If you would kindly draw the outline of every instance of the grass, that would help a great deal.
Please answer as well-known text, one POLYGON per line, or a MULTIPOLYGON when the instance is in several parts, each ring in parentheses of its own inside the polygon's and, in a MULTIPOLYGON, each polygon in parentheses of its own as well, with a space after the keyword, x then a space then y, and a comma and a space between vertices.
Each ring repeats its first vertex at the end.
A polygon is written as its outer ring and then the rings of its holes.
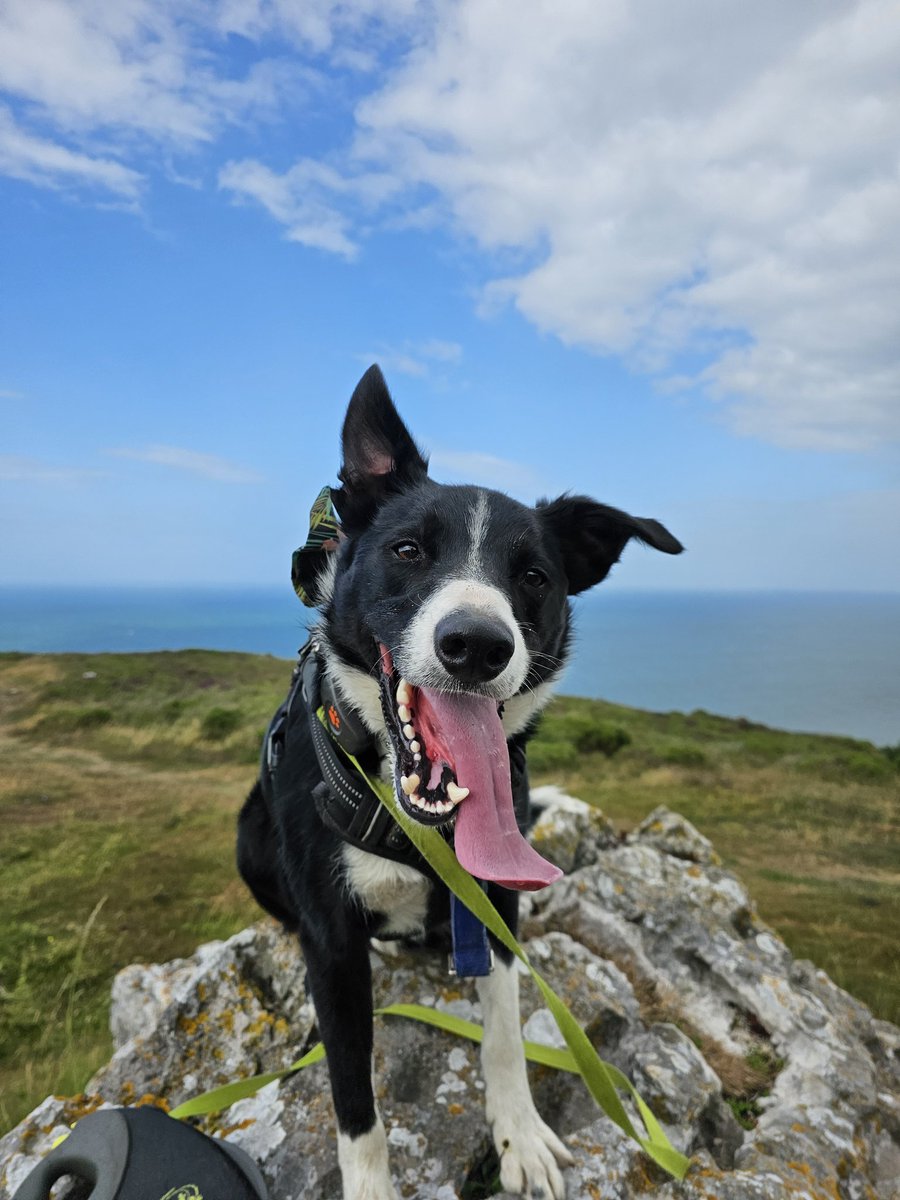
MULTIPOLYGON (((0 850, 5 922, 0 930, 0 1131, 12 1125, 49 1092, 76 1093, 111 1051, 107 1028, 109 987, 114 972, 132 961, 158 961, 189 954, 201 940, 228 936, 259 915, 234 870, 234 819, 252 780, 263 728, 289 685, 291 663, 266 657, 192 651, 141 655, 0 655, 0 820, 4 832, 0 850)), ((897 814, 900 756, 855 740, 792 734, 700 713, 653 714, 595 701, 561 698, 551 706, 531 755, 533 782, 554 782, 602 807, 621 829, 630 828, 660 802, 683 813, 712 839, 724 861, 745 880, 764 917, 800 956, 811 958, 885 1019, 900 1020, 900 970, 891 933, 900 925, 900 831, 897 814)))

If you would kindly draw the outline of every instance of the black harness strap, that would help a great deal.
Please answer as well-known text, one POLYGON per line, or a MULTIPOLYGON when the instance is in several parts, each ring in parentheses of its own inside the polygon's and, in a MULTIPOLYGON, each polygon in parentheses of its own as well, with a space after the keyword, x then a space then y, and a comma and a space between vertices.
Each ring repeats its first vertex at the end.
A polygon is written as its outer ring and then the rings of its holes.
MULTIPOLYGON (((274 777, 282 757, 291 713, 299 695, 308 716, 310 735, 324 781, 312 791, 317 811, 324 824, 345 841, 366 851, 413 867, 427 875, 433 876, 431 869, 340 749, 340 728, 353 731, 353 754, 360 753, 359 721, 350 715, 332 689, 328 689, 328 709, 337 709, 340 719, 335 722, 333 713, 327 730, 317 714, 323 703, 323 676, 316 643, 313 638, 301 650, 287 698, 272 720, 264 742, 262 768, 274 777)), ((368 748, 375 749, 375 738, 369 735, 368 748)))
MULTIPOLYGON (((317 811, 325 825, 345 841, 371 853, 413 867, 432 878, 436 878, 433 871, 349 761, 341 747, 341 731, 352 739, 346 750, 355 755, 376 748, 376 739, 370 734, 366 735, 356 714, 352 714, 329 686, 321 667, 317 642, 313 638, 301 648, 287 697, 272 719, 263 746, 261 767, 273 778, 283 755, 288 725, 298 696, 306 711, 312 742, 324 781, 312 791, 317 811), (327 729, 317 714, 326 700, 330 718, 327 729)), ((524 833, 529 817, 529 790, 524 746, 518 739, 508 743, 513 798, 518 825, 524 833)))

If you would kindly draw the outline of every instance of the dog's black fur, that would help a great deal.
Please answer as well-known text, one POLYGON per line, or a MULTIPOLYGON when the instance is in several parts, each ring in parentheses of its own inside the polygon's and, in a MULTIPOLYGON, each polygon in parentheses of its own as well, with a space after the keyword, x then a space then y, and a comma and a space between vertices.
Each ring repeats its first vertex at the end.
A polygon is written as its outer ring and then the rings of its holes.
MULTIPOLYGON (((345 537, 337 551, 322 551, 317 597, 322 613, 318 630, 326 665, 344 699, 358 705, 374 737, 364 765, 375 775, 383 770, 399 735, 378 717, 375 687, 382 670, 379 644, 392 649, 398 672, 410 678, 403 648, 424 602, 478 564, 477 578, 506 597, 525 648, 515 697, 498 694, 506 671, 504 632, 493 617, 487 630, 462 628, 475 647, 464 663, 454 661, 435 643, 435 671, 450 687, 506 701, 508 737, 524 744, 567 654, 570 614, 568 598, 603 580, 631 537, 670 554, 682 546, 656 521, 634 518, 582 496, 567 496, 529 508, 501 494, 470 487, 439 485, 427 476, 427 464, 393 406, 378 367, 370 368, 357 387, 344 422, 342 487, 333 494, 345 537), (490 529, 486 541, 473 548, 472 535, 490 529)), ((265 770, 245 803, 239 822, 238 869, 261 905, 300 938, 328 1063, 339 1131, 352 1140, 371 1131, 377 1120, 371 1082, 372 1014, 369 937, 392 935, 392 914, 369 909, 344 868, 342 840, 319 819, 311 794, 323 779, 311 742, 307 711, 295 704, 285 734, 283 758, 273 778, 265 770)), ((431 885, 422 936, 439 939, 447 924, 448 900, 444 887, 431 885)), ((488 895, 515 933, 517 893, 491 883, 488 895)), ((414 810, 398 788, 406 811, 430 824, 443 823, 414 810)), ((508 951, 494 944, 495 955, 508 963, 508 951)), ((420 660, 424 634, 418 631, 420 660)))

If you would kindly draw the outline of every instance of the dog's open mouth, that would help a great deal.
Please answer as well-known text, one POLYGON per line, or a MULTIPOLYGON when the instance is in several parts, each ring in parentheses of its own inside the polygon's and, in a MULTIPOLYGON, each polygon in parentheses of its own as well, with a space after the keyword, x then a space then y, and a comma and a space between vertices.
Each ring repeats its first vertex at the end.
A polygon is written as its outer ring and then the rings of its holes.
POLYGON ((396 794, 405 811, 422 824, 436 826, 455 820, 454 846, 458 860, 473 876, 520 889, 538 889, 557 879, 562 872, 538 855, 521 834, 516 823, 510 777, 509 757, 497 699, 470 694, 442 692, 413 685, 398 675, 387 647, 380 645, 382 707, 394 750, 396 794))
POLYGON ((396 673, 388 650, 380 645, 382 705, 394 749, 397 795, 408 814, 425 824, 438 825, 451 821, 460 802, 468 797, 470 790, 458 783, 453 755, 445 741, 438 716, 429 700, 427 689, 416 688, 396 673))

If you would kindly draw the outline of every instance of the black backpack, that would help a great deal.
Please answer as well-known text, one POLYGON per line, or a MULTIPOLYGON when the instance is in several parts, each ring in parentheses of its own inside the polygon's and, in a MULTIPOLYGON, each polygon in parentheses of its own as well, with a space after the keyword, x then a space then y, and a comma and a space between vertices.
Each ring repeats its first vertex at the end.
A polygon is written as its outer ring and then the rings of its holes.
POLYGON ((52 1186, 62 1177, 69 1176, 92 1186, 89 1193, 77 1192, 94 1200, 268 1200, 265 1184, 257 1165, 240 1149, 223 1141, 214 1139, 155 1107, 100 1110, 79 1120, 73 1132, 43 1159, 16 1192, 12 1200, 48 1200, 52 1186))

